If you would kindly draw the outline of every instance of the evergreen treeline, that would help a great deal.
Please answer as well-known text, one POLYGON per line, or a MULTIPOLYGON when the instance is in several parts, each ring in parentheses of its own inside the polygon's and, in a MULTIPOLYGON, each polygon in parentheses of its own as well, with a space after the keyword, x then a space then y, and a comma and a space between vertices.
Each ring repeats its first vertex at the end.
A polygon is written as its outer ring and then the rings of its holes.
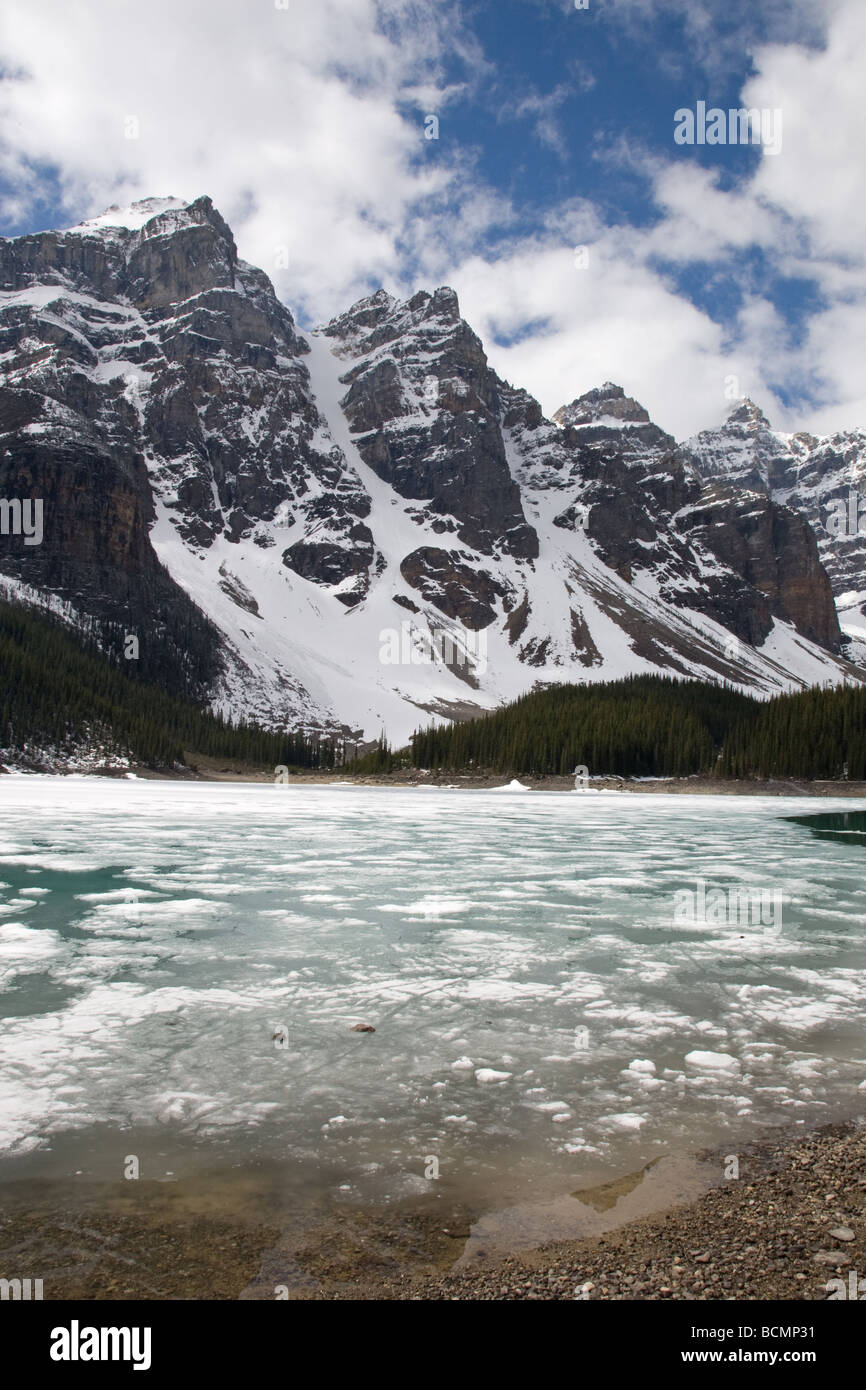
POLYGON ((866 780, 866 688, 858 686, 843 686, 832 689, 813 688, 796 694, 780 696, 766 703, 760 703, 750 719, 736 722, 724 741, 718 765, 719 775, 730 777, 748 777, 789 776, 810 779, 837 779, 866 780))
POLYGON ((583 764, 592 776, 682 776, 706 774, 745 778, 779 775, 807 778, 866 778, 866 689, 856 686, 809 690, 762 701, 727 687, 663 676, 643 675, 598 685, 565 685, 534 692, 487 716, 454 726, 432 726, 413 735, 411 760, 416 767, 453 770, 470 768, 519 775, 569 774, 583 764))
POLYGON ((69 557, 35 547, 27 554, 4 552, 4 567, 10 575, 68 598, 81 590, 84 610, 76 613, 76 634, 84 645, 120 668, 129 679, 158 687, 180 700, 201 704, 220 671, 219 634, 211 621, 173 581, 161 563, 149 571, 126 574, 76 562, 70 566, 69 557), (125 650, 129 636, 137 642, 137 659, 125 660, 125 650))
POLYGON ((370 775, 384 772, 389 773, 397 766, 401 766, 406 759, 392 750, 383 733, 377 741, 376 746, 370 751, 353 758, 350 767, 351 773, 359 775, 370 775))
POLYGON ((266 732, 252 725, 236 724, 133 678, 104 657, 89 639, 79 637, 50 617, 7 602, 0 602, 0 747, 23 750, 97 745, 108 753, 127 754, 144 764, 159 767, 183 764, 185 752, 273 767, 333 767, 339 754, 332 741, 266 732))
POLYGON ((432 726, 413 735, 411 750, 396 753, 382 734, 374 748, 351 761, 355 749, 330 739, 267 732, 253 725, 237 724, 143 681, 105 656, 91 636, 76 634, 50 616, 0 600, 0 748, 68 751, 95 746, 157 768, 184 764, 184 753, 233 760, 264 767, 331 768, 344 765, 356 774, 387 773, 409 761, 416 767, 533 775, 568 774, 584 764, 592 776, 684 776, 706 774, 737 778, 778 776, 866 780, 866 687, 815 688, 762 701, 724 686, 647 674, 597 685, 561 685, 534 692, 485 717, 449 726, 432 726))

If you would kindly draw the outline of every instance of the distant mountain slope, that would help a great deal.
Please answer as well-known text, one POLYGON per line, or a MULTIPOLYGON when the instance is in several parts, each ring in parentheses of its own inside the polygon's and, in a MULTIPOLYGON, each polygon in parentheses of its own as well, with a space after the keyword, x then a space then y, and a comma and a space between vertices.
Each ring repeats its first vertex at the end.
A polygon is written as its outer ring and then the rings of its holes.
POLYGON ((856 640, 847 650, 859 663, 866 659, 866 531, 866 429, 856 429, 819 437, 803 433, 786 434, 772 429, 768 420, 752 401, 740 401, 720 428, 703 431, 683 444, 679 453, 706 479, 738 492, 745 488, 805 515, 815 532, 821 562, 829 576, 845 635, 856 640))

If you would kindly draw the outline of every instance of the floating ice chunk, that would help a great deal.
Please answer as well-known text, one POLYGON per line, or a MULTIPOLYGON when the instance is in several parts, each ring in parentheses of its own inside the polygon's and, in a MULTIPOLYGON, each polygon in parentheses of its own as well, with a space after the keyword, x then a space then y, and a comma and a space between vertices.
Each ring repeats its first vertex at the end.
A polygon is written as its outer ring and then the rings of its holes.
POLYGON ((652 1075, 656 1073, 656 1064, 650 1060, 642 1059, 636 1059, 631 1061, 625 1071, 641 1074, 652 1075))
POLYGON ((474 1071, 474 1062, 469 1058, 464 1056, 459 1058, 451 1064, 451 1070, 458 1071, 474 1071))
POLYGON ((507 792, 514 791, 527 792, 532 790, 516 779, 512 779, 512 781, 506 785, 489 789, 494 792, 507 792))
POLYGON ((17 921, 0 925, 0 969, 2 969, 4 986, 11 983, 16 975, 44 970, 52 958, 60 959, 66 948, 60 935, 52 930, 35 930, 17 921))
POLYGON ((814 1066, 813 1062, 802 1060, 789 1064, 786 1069, 791 1075, 799 1079, 809 1079, 821 1077, 822 1073, 820 1069, 814 1066))
POLYGON ((740 1064, 738 1060, 729 1054, 696 1050, 687 1054, 684 1059, 686 1063, 700 1069, 705 1070, 731 1073, 740 1071, 740 1064))
POLYGON ((164 898, 165 895, 153 890, 130 886, 122 889, 108 890, 100 892, 82 893, 75 895, 75 900, 99 905, 128 903, 133 904, 139 900, 144 899, 164 898))
POLYGON ((497 1071, 491 1068, 480 1068, 475 1071, 475 1078, 478 1083, 483 1084, 492 1084, 506 1081, 511 1079, 513 1074, 510 1072, 497 1071))
POLYGON ((606 1123, 625 1130, 639 1130, 646 1121, 646 1116, 644 1116, 629 1112, 623 1112, 602 1117, 602 1123, 606 1123))
POLYGON ((470 900, 454 896, 430 894, 423 899, 404 905, 398 904, 394 905, 384 904, 380 905, 380 911, 394 912, 408 916, 420 916, 427 919, 434 919, 461 914, 468 910, 472 905, 470 900))

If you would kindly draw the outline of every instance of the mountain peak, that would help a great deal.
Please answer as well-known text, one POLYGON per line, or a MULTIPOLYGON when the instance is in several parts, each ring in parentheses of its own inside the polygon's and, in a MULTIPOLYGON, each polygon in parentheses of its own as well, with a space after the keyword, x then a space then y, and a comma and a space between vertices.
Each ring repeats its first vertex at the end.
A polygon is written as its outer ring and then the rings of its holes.
POLYGON ((431 310, 440 315, 455 320, 459 319, 460 313, 458 297, 454 289, 448 286, 440 286, 433 294, 431 302, 431 310))
POLYGON ((744 397, 737 404, 727 417, 725 425, 741 425, 753 431, 771 428, 770 423, 761 410, 749 397, 744 397))
POLYGON ((341 349, 351 346, 358 351, 371 350, 399 335, 425 326, 439 333, 449 333, 461 323, 457 293, 450 286, 440 286, 431 294, 426 290, 418 290, 409 299, 402 301, 381 288, 355 302, 348 310, 332 319, 319 330, 325 337, 340 340, 341 349))
POLYGON ((109 229, 117 229, 129 231, 138 231, 154 218, 172 215, 171 220, 177 223, 201 221, 201 213, 209 214, 214 211, 211 199, 205 196, 192 201, 172 196, 160 197, 150 197, 135 201, 124 207, 114 204, 102 213, 69 228, 70 232, 96 232, 109 229), (187 218, 182 217, 186 213, 193 214, 187 218))
POLYGON ((615 420, 622 423, 649 423, 649 414, 639 402, 626 396, 622 387, 607 380, 601 387, 593 388, 575 400, 556 411, 553 418, 561 426, 593 424, 605 420, 615 420))

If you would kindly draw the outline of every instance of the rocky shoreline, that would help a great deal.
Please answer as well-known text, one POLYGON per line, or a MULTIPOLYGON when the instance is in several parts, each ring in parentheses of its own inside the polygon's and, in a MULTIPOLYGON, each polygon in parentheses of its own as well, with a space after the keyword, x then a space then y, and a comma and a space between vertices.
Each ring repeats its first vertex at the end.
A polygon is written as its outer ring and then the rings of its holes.
MULTIPOLYGON (((700 776, 664 779, 628 779, 611 776, 590 779, 588 791, 680 795, 836 797, 866 798, 866 781, 808 781, 803 779, 731 780, 700 776)), ((508 788, 513 780, 529 791, 575 792, 573 776, 523 774, 513 779, 511 774, 477 773, 426 773, 413 769, 354 777, 348 770, 336 769, 325 772, 302 771, 290 776, 287 786, 325 786, 341 783, 360 787, 413 788, 428 787, 453 790, 491 790, 508 788)), ((124 778, 132 771, 137 778, 148 780, 173 780, 268 784, 274 782, 273 770, 225 764, 217 759, 200 759, 187 770, 171 773, 140 767, 130 769, 96 768, 88 770, 90 775, 124 778)))
MULTIPOLYGON (((612 775, 590 778, 587 790, 647 794, 781 796, 866 798, 866 781, 832 780, 811 780, 793 778, 729 779, 697 775, 680 778, 627 778, 612 775)), ((513 781, 525 790, 571 792, 575 790, 574 776, 500 773, 479 770, 471 773, 401 768, 388 773, 353 775, 351 768, 291 771, 287 786, 326 786, 339 783, 362 787, 420 788, 425 787, 454 790, 482 790, 507 789, 513 781)), ((196 754, 187 767, 168 770, 127 763, 44 763, 29 758, 12 759, 7 753, 7 762, 0 762, 0 774, 29 775, 90 776, 117 779, 201 781, 271 784, 275 781, 274 769, 196 754)))
POLYGON ((386 1284, 364 1296, 425 1300, 826 1300, 850 1298, 859 1287, 858 1299, 866 1300, 866 1126, 830 1126, 805 1136, 764 1140, 739 1155, 739 1178, 724 1182, 693 1203, 649 1216, 596 1238, 547 1245, 505 1259, 483 1270, 456 1270, 410 1284, 386 1284))
MULTIPOLYGON (((278 1295, 301 1301, 773 1301, 866 1298, 866 1124, 850 1122, 803 1134, 786 1130, 739 1150, 737 1179, 721 1177, 730 1157, 720 1151, 695 1156, 715 1167, 719 1181, 696 1199, 649 1208, 646 1214, 582 1239, 552 1241, 494 1258, 468 1258, 467 1239, 484 1214, 484 1202, 456 1192, 391 1204, 335 1204, 321 1197, 302 1211, 287 1193, 279 1174, 192 1175, 178 1182, 105 1183, 5 1183, 0 1221, 0 1245, 6 1265, 44 1271, 45 1297, 53 1300, 198 1299, 271 1301, 278 1295)), ((626 1178, 609 1183, 608 1213, 615 1217, 615 1203, 635 1185, 626 1178)), ((571 1194, 584 1202, 603 1190, 595 1187, 571 1194)))

